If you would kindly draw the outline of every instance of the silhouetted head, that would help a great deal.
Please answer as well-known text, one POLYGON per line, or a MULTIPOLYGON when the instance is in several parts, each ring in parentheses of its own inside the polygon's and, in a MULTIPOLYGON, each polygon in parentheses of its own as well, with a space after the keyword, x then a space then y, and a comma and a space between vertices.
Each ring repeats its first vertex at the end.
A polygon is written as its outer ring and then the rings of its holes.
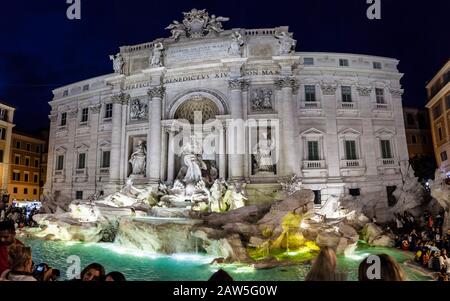
POLYGON ((213 274, 211 276, 208 280, 209 281, 234 281, 232 277, 225 271, 222 269, 220 269, 213 274))

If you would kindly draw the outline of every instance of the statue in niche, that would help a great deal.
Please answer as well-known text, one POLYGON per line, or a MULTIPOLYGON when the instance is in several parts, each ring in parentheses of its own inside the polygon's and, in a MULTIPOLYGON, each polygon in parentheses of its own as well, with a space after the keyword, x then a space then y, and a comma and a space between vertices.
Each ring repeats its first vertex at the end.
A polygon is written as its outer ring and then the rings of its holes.
POLYGON ((238 32, 234 32, 231 37, 232 37, 232 41, 228 50, 228 53, 233 56, 240 56, 241 54, 241 48, 244 44, 244 41, 242 35, 238 32))
POLYGON ((185 144, 182 148, 183 160, 185 167, 181 169, 179 173, 178 178, 182 178, 183 182, 187 184, 190 183, 196 183, 202 180, 202 170, 207 170, 207 165, 202 159, 200 152, 199 146, 192 137, 191 141, 185 144), (181 173, 185 171, 184 178, 181 173))
POLYGON ((162 66, 162 53, 164 49, 164 47, 162 43, 160 42, 158 42, 154 44, 153 49, 151 60, 150 62, 150 66, 154 67, 158 67, 162 66))
POLYGON ((261 133, 257 143, 253 148, 253 152, 255 155, 256 163, 255 170, 259 172, 273 172, 272 151, 275 146, 275 142, 271 137, 270 141, 267 137, 267 132, 261 133))
POLYGON ((272 109, 272 99, 273 93, 272 89, 266 88, 261 88, 253 90, 253 94, 251 100, 251 107, 253 111, 272 109))
POLYGON ((296 50, 295 49, 297 41, 296 40, 292 38, 292 34, 287 32, 280 32, 275 34, 275 39, 276 37, 279 41, 280 47, 280 54, 282 55, 286 55, 291 53, 296 50))
POLYGON ((113 62, 113 69, 115 73, 119 74, 123 74, 123 69, 124 61, 122 55, 119 53, 114 56, 115 55, 110 55, 109 57, 113 62))
POLYGON ((138 99, 136 99, 132 101, 130 108, 130 118, 133 120, 137 120, 144 119, 147 117, 148 113, 148 108, 147 104, 143 103, 138 99))
POLYGON ((132 170, 131 175, 145 175, 146 167, 146 146, 144 141, 140 140, 137 146, 135 151, 131 154, 129 162, 132 166, 132 170))
POLYGON ((165 29, 167 29, 171 30, 171 34, 172 34, 171 38, 172 38, 176 41, 178 41, 181 36, 185 37, 186 35, 186 29, 185 25, 178 22, 179 21, 174 20, 173 23, 166 27, 165 29))

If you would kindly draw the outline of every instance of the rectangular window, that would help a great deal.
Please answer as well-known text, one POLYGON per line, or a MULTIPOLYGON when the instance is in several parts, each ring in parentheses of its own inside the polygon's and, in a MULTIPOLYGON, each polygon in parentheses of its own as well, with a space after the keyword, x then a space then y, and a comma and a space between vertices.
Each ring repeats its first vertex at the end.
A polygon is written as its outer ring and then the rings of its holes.
POLYGON ((373 62, 373 69, 382 69, 382 64, 379 62, 373 62))
POLYGON ((104 168, 110 167, 110 151, 103 151, 102 153, 101 164, 102 162, 101 167, 104 168))
POLYGON ((7 110, 5 109, 0 109, 0 119, 6 121, 7 121, 7 110))
POLYGON ((56 170, 63 170, 64 166, 64 155, 58 155, 57 158, 57 166, 56 170))
POLYGON ((78 169, 83 169, 85 168, 85 164, 86 154, 84 153, 80 153, 78 156, 78 169))
POLYGON ((24 188, 23 192, 24 190, 24 194, 28 194, 28 188, 24 188))
POLYGON ((76 196, 74 197, 78 200, 82 200, 83 198, 83 191, 76 191, 76 196))
POLYGON ((385 102, 384 94, 384 90, 380 88, 375 88, 376 96, 376 102, 379 104, 384 104, 385 102))
POLYGON ((320 160, 319 157, 319 148, 318 141, 308 141, 308 160, 311 161, 315 161, 320 160))
POLYGON ((349 62, 348 59, 339 59, 339 66, 343 67, 347 67, 349 66, 349 62))
POLYGON ((442 115, 442 112, 440 102, 438 105, 433 108, 433 118, 436 119, 442 115))
POLYGON ((446 151, 444 151, 440 153, 441 159, 441 161, 446 161, 448 159, 446 151))
POLYGON ((37 145, 36 148, 36 153, 40 153, 41 147, 40 149, 40 145, 37 145))
POLYGON ((33 189, 33 195, 37 195, 37 189, 33 189))
POLYGON ((356 141, 352 140, 346 140, 345 143, 345 152, 346 160, 357 160, 356 143, 356 141))
POLYGON ((18 188, 16 187, 13 188, 13 193, 18 193, 18 188))
POLYGON ((6 140, 6 129, 4 128, 0 128, 0 136, 1 140, 6 140))
POLYGON ((387 194, 388 206, 391 207, 395 206, 395 205, 397 202, 397 200, 393 193, 396 189, 396 186, 387 186, 386 188, 387 194))
POLYGON ((0 149, 0 163, 4 163, 3 162, 4 151, 0 149))
POLYGON ((105 109, 105 113, 104 118, 112 118, 113 103, 112 105, 112 103, 108 103, 107 105, 106 103, 105 109))
POLYGON ((442 128, 440 126, 438 129, 438 134, 439 140, 440 142, 443 138, 442 128))
POLYGON ((390 140, 380 140, 381 150, 382 158, 384 159, 388 159, 392 158, 391 147, 390 140))
POLYGON ((67 114, 68 113, 65 112, 61 113, 60 127, 61 126, 65 126, 67 122, 67 114))
POLYGON ((411 142, 412 144, 416 144, 417 143, 417 139, 415 135, 412 135, 411 138, 411 142))
POLYGON ((16 141, 16 149, 20 149, 21 148, 21 144, 20 141, 16 141))
POLYGON ((31 144, 27 143, 26 146, 26 150, 29 151, 31 150, 31 144))
POLYGON ((304 65, 314 65, 314 58, 306 57, 303 59, 304 65))
POLYGON ((450 94, 446 96, 446 106, 447 110, 450 109, 450 94))
POLYGON ((70 92, 68 90, 64 90, 63 93, 64 98, 66 96, 68 96, 68 92, 70 92))
POLYGON ((314 199, 314 204, 320 205, 321 203, 321 191, 319 190, 313 190, 315 198, 314 199))
POLYGON ((29 166, 30 164, 30 159, 29 158, 25 158, 25 166, 29 166))
POLYGON ((13 171, 13 180, 16 181, 20 181, 20 172, 16 171, 13 171))
POLYGON ((349 86, 341 86, 342 102, 352 102, 351 87, 349 86))
POLYGON ((84 84, 82 90, 84 91, 88 91, 89 89, 89 84, 86 84, 85 86, 84 84))
POLYGON ((314 102, 316 101, 316 95, 315 86, 313 85, 305 85, 305 101, 309 101, 314 102))
POLYGON ((88 120, 88 108, 83 108, 81 114, 81 122, 87 122, 88 120))
POLYGON ((28 173, 24 173, 24 181, 27 182, 29 181, 29 174, 28 173))
POLYGON ((34 183, 38 183, 38 176, 36 173, 33 177, 33 181, 34 183))
POLYGON ((39 161, 40 160, 36 159, 35 159, 34 163, 35 161, 34 167, 37 168, 39 167, 39 161))
POLYGON ((19 165, 20 163, 20 156, 19 155, 15 155, 14 162, 15 165, 19 165))

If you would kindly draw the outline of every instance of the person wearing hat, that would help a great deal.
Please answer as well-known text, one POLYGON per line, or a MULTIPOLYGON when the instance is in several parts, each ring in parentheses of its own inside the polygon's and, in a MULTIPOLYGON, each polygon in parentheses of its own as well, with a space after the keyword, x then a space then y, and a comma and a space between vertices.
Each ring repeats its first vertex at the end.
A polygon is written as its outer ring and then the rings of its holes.
POLYGON ((20 241, 15 238, 15 226, 13 221, 8 220, 6 221, 1 221, 0 224, 0 274, 4 272, 5 270, 9 269, 9 262, 8 249, 12 244, 24 245, 20 241))

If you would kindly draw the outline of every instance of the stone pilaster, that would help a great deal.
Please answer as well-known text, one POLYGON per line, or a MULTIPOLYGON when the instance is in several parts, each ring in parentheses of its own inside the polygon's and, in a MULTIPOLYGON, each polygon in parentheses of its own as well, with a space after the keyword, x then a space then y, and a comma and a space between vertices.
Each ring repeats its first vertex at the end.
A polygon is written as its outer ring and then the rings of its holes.
POLYGON ((174 131, 170 129, 166 129, 166 130, 168 134, 167 157, 167 181, 172 184, 175 176, 175 162, 174 145, 174 141, 175 131, 174 131))
MULTIPOLYGON (((95 185, 97 174, 99 164, 98 163, 97 153, 98 147, 98 137, 99 117, 101 106, 101 104, 96 104, 89 107, 90 115, 90 138, 89 149, 87 157, 87 165, 86 163, 88 178, 88 184, 90 188, 95 189, 95 185)), ((93 192, 96 193, 96 191, 93 192)))
POLYGON ((161 146, 162 143, 161 134, 162 100, 164 96, 165 92, 165 88, 161 85, 149 89, 148 94, 150 98, 149 101, 150 114, 149 119, 149 131, 147 141, 147 176, 148 180, 152 183, 157 183, 160 181, 161 167, 161 146))

